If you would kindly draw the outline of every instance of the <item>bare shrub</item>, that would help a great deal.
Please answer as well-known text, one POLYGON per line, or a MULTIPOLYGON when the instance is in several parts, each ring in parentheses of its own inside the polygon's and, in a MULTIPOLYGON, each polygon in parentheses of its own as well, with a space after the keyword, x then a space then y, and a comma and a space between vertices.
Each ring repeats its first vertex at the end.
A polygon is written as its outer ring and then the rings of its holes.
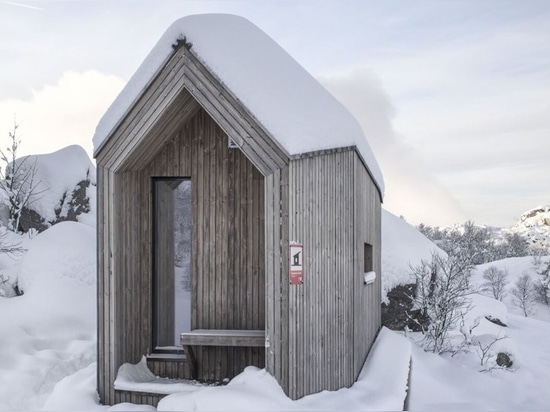
POLYGON ((482 285, 482 290, 487 293, 492 297, 497 300, 502 301, 506 294, 506 287, 508 283, 508 274, 506 270, 500 270, 495 266, 491 266, 483 272, 483 277, 484 281, 482 285))
POLYGON ((457 326, 463 315, 468 309, 468 302, 467 297, 470 293, 470 283, 471 267, 464 260, 451 257, 443 257, 433 252, 430 262, 422 261, 420 265, 410 268, 416 283, 416 294, 414 300, 414 308, 420 311, 422 318, 426 320, 425 324, 421 325, 424 336, 424 348, 435 353, 440 353, 450 350, 448 335, 449 331, 457 326))
POLYGON ((536 294, 535 287, 533 282, 528 274, 524 273, 516 282, 514 287, 511 292, 513 298, 513 302, 521 309, 525 317, 527 317, 533 313, 534 305, 536 301, 536 294))

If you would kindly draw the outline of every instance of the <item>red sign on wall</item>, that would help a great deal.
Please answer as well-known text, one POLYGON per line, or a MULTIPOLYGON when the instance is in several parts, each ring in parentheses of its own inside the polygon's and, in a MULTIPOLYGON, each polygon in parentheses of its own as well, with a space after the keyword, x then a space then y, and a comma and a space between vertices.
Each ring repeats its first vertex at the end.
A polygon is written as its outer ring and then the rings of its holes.
POLYGON ((303 245, 299 244, 291 244, 290 247, 290 252, 289 256, 290 260, 290 270, 289 279, 291 285, 298 285, 303 284, 303 274, 304 276, 303 267, 303 245))

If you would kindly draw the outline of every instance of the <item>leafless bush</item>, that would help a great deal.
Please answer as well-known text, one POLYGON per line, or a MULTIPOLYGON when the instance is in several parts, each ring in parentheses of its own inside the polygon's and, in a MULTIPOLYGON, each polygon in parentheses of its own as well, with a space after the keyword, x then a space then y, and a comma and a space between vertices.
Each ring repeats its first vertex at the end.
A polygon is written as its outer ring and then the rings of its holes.
POLYGON ((482 290, 490 294, 493 298, 497 300, 502 301, 506 294, 506 287, 508 283, 508 274, 506 270, 500 270, 495 266, 491 266, 483 272, 483 277, 484 281, 482 285, 482 290))
POLYGON ((480 365, 486 367, 481 371, 488 371, 497 367, 496 360, 497 354, 494 349, 494 345, 498 342, 509 337, 505 335, 503 336, 493 336, 487 339, 481 339, 477 337, 473 340, 473 345, 476 349, 476 353, 480 361, 480 365))
POLYGON ((6 149, 6 151, 0 150, 0 159, 4 164, 4 171, 0 175, 0 190, 4 195, 7 200, 7 204, 9 215, 8 228, 17 233, 19 230, 21 217, 24 209, 30 205, 32 197, 39 194, 38 189, 39 182, 36 181, 36 163, 30 163, 28 156, 17 159, 17 152, 21 141, 17 136, 18 124, 14 123, 13 131, 9 133, 10 144, 6 149))
POLYGON ((514 303, 521 309, 525 317, 527 317, 533 313, 534 305, 536 301, 536 294, 534 284, 529 275, 524 273, 516 282, 514 287, 511 292, 513 299, 514 303))
POLYGON ((448 335, 449 331, 457 326, 468 306, 467 296, 471 293, 470 288, 470 279, 471 267, 463 260, 450 257, 443 257, 433 252, 430 262, 422 261, 420 265, 411 268, 412 274, 416 282, 416 295, 414 299, 414 308, 420 311, 427 324, 422 325, 424 337, 424 348, 435 353, 440 353, 450 350, 448 335))

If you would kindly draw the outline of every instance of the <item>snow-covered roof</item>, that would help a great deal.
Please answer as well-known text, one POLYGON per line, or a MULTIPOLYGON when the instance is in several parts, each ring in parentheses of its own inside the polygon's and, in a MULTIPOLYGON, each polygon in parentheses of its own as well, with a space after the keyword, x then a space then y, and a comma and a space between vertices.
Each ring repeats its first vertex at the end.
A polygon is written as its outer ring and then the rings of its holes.
POLYGON ((239 16, 223 14, 203 14, 183 17, 172 24, 159 41, 100 121, 93 138, 95 152, 99 149, 110 135, 118 123, 173 52, 172 44, 183 38, 192 45, 192 51, 209 70, 216 75, 290 155, 349 146, 356 146, 382 194, 384 190, 383 177, 377 162, 359 124, 350 112, 281 47, 254 24, 239 16))

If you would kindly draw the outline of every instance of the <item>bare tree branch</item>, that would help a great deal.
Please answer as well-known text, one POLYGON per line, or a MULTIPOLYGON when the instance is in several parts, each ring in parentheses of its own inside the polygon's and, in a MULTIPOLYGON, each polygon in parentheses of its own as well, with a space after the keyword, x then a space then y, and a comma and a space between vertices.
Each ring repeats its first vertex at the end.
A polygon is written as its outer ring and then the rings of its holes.
POLYGON ((18 124, 14 121, 13 131, 9 132, 10 145, 4 151, 0 149, 0 159, 4 164, 4 172, 0 174, 0 191, 4 194, 8 204, 9 217, 8 228, 16 233, 19 232, 21 215, 24 208, 28 208, 32 202, 38 200, 37 196, 46 190, 41 191, 37 190, 41 182, 36 180, 36 160, 33 164, 29 163, 30 156, 26 156, 18 159, 16 154, 21 143, 17 136, 18 124))

